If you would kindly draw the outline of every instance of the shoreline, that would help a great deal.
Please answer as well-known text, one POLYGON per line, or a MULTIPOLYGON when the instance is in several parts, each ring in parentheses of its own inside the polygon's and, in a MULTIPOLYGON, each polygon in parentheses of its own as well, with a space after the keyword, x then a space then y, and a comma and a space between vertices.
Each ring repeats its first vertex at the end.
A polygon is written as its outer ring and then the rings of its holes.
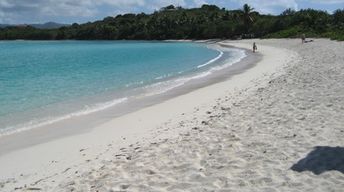
MULTIPOLYGON (((12 178, 16 178, 20 175, 31 175, 38 170, 45 175, 49 175, 57 171, 71 166, 77 162, 84 161, 79 155, 77 151, 88 148, 94 144, 93 153, 95 154, 103 149, 111 141, 117 142, 117 148, 119 149, 128 145, 128 143, 135 143, 136 140, 141 140, 146 137, 150 137, 155 130, 157 125, 162 124, 172 118, 192 111, 192 109, 200 104, 198 100, 196 103, 190 100, 192 96, 196 92, 201 92, 212 86, 223 83, 225 79, 229 78, 217 79, 205 86, 197 87, 197 83, 194 90, 174 90, 168 93, 167 98, 153 102, 155 98, 140 109, 123 115, 119 117, 106 117, 113 120, 108 121, 99 121, 99 116, 94 116, 93 123, 80 125, 79 122, 66 122, 71 126, 77 129, 69 129, 58 123, 54 124, 56 127, 41 129, 39 128, 3 137, 0 139, 0 170, 1 174, 0 181, 12 178), (51 162, 62 161, 63 158, 66 162, 47 173, 40 168, 51 165, 51 162), (179 103, 181 102, 190 103, 180 109, 176 109, 172 112, 167 113, 164 109, 175 106, 174 102, 179 103), (165 113, 156 120, 154 116, 164 111, 165 113), (45 154, 43 158, 33 154, 45 154), (144 119, 151 120, 140 125, 144 119), (29 159, 21 159, 22 156, 28 156, 29 159), (116 138, 109 138, 108 135, 114 135, 116 138), (148 115, 151 117, 140 117, 148 115), (118 127, 113 130, 112 127, 118 127), (184 108, 188 109, 187 112, 184 108)), ((241 72, 240 67, 234 71, 233 78, 241 72)), ((245 62, 247 58, 253 59, 248 56, 240 63, 245 62)), ((28 180, 31 181, 35 180, 34 176, 28 180)), ((251 62, 246 65, 253 64, 253 60, 248 60, 251 62)), ((247 49, 247 47, 239 47, 237 48, 247 49)), ((218 95, 219 90, 215 91, 218 95)), ((206 97, 206 101, 210 99, 206 97)), ((29 182, 23 181, 25 183, 29 182)))
POLYGON ((322 191, 328 189, 339 192, 343 184, 341 170, 337 166, 332 170, 324 170, 324 174, 319 175, 317 169, 322 170, 324 166, 317 167, 317 160, 310 162, 309 171, 304 172, 301 160, 319 149, 324 153, 329 147, 338 152, 321 155, 320 162, 333 163, 343 154, 339 151, 344 144, 342 139, 343 133, 343 99, 340 95, 342 78, 341 69, 343 44, 320 39, 311 44, 301 45, 298 40, 261 40, 224 41, 223 44, 249 49, 254 41, 258 42, 258 50, 263 56, 259 62, 251 68, 228 79, 144 108, 112 120, 88 132, 59 139, 0 156, 1 173, 0 186, 5 190, 11 191, 17 186, 19 190, 31 187, 36 187, 44 191, 89 190, 110 191, 133 191, 210 190, 249 191, 253 190, 264 191, 303 191, 307 190, 322 191))
MULTIPOLYGON (((92 113, 61 120, 53 123, 21 131, 15 131, 10 134, 5 134, 0 137, 0 156, 18 150, 25 148, 68 136, 82 134, 90 131, 94 128, 114 119, 141 109, 155 105, 178 96, 186 94, 198 89, 204 87, 223 81, 232 77, 232 76, 243 72, 249 68, 262 58, 259 54, 254 55, 246 49, 240 49, 245 51, 246 56, 238 62, 234 62, 233 65, 226 67, 221 71, 215 71, 214 74, 211 74, 199 79, 194 79, 179 87, 177 87, 163 93, 146 96, 142 98, 129 98, 126 102, 117 104, 114 106, 92 113), (22 141, 20 142, 11 142, 13 141, 22 141), (70 127, 76 127, 71 129, 70 127), (25 138, 31 138, 29 140, 25 138)), ((204 72, 200 71, 193 74, 189 74, 185 76, 178 77, 174 77, 174 79, 183 78, 204 72)), ((204 46, 222 46, 222 45, 215 43, 208 43, 204 46)), ((221 52, 216 47, 210 48, 221 52)), ((226 65, 223 63, 219 64, 219 66, 226 65)), ((169 81, 169 79, 162 81, 163 82, 169 81)), ((124 94, 119 97, 126 97, 124 94)), ((207 43, 205 42, 195 42, 198 43, 207 43)))
MULTIPOLYGON (((151 82, 144 83, 145 80, 130 83, 123 85, 118 89, 94 95, 88 95, 84 97, 77 98, 46 105, 44 107, 36 109, 31 109, 13 114, 5 115, 4 118, 0 118, 0 124, 2 124, 0 131, 0 137, 41 127, 48 127, 52 124, 73 118, 75 118, 108 109, 136 96, 140 96, 146 92, 145 87, 151 89, 152 95, 157 95, 160 93, 153 93, 157 90, 154 88, 149 88, 156 85, 181 78, 185 78, 195 73, 199 73, 196 71, 188 72, 180 71, 180 75, 175 73, 172 78, 168 76, 164 77, 163 76, 157 77, 151 82), (67 108, 70 110, 54 110, 57 108, 67 108), (11 116, 15 117, 17 116, 20 118, 12 118, 15 120, 9 120, 11 116), (48 116, 44 116, 44 114, 52 114, 48 116), (57 111, 65 111, 60 113, 57 111)), ((205 49, 218 52, 222 56, 223 52, 218 49, 213 45, 206 43, 194 42, 193 45, 199 44, 205 49)), ((204 63, 200 62, 200 65, 207 64, 212 64, 225 57, 215 57, 207 59, 204 63)), ((163 43, 163 41, 153 41, 150 43, 163 43)), ((110 42, 112 41, 104 41, 110 44, 118 41, 110 42)), ((94 41, 88 41, 88 43, 93 42, 94 41)), ((157 86, 158 91, 159 86, 157 86)))

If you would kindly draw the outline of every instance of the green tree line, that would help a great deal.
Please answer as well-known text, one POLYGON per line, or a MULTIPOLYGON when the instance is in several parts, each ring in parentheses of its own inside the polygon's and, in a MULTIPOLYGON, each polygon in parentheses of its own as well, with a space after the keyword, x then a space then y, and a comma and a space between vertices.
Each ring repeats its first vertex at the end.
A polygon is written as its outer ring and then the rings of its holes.
POLYGON ((223 39, 254 38, 291 38, 300 37, 302 33, 309 37, 324 37, 339 40, 344 40, 344 9, 338 9, 332 15, 325 11, 310 9, 304 9, 297 11, 288 9, 279 15, 267 15, 261 14, 248 5, 246 3, 241 10, 230 10, 222 9, 214 5, 204 5, 198 8, 185 9, 181 7, 176 7, 172 5, 165 7, 151 14, 139 13, 141 14, 125 14, 114 17, 107 17, 102 20, 98 21, 81 24, 73 24, 67 27, 62 27, 58 29, 37 29, 29 26, 23 27, 8 27, 0 29, 0 40, 26 39, 29 40, 62 40, 66 39, 85 40, 153 40, 176 39, 210 39, 214 38, 223 39))

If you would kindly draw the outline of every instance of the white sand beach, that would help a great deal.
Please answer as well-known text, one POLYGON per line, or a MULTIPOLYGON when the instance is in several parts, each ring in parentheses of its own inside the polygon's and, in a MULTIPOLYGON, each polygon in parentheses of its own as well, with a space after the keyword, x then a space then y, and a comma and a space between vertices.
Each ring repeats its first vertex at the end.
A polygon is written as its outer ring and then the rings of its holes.
MULTIPOLYGON (((68 135, 45 142, 2 154, 0 158, 0 191, 97 191, 101 192, 114 191, 262 191, 320 191, 344 191, 344 43, 322 39, 316 39, 312 42, 304 44, 299 39, 263 40, 222 41, 221 44, 242 48, 251 49, 252 43, 257 42, 258 54, 262 54, 262 60, 251 68, 226 80, 113 119, 86 132, 68 135)), ((18 140, 11 142, 23 142, 18 140)))

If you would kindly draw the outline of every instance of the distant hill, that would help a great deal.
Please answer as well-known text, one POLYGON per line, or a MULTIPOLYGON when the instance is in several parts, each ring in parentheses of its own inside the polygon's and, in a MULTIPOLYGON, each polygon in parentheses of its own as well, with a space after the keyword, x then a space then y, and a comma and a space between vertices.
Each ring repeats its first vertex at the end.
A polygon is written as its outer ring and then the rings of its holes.
POLYGON ((245 4, 241 10, 227 10, 224 8, 220 8, 215 5, 202 5, 201 7, 188 9, 180 7, 168 6, 149 14, 142 13, 136 14, 126 14, 107 17, 102 20, 80 24, 75 23, 69 26, 50 22, 40 25, 17 25, 12 27, 0 28, 0 40, 28 39, 33 40, 62 40, 66 39, 81 40, 154 40, 177 39, 228 39, 255 38, 300 38, 303 33, 307 38, 312 37, 324 37, 344 41, 344 9, 338 9, 331 14, 325 11, 310 9, 303 9, 296 11, 291 9, 287 9, 279 15, 267 15, 254 11, 249 5, 245 4))
POLYGON ((18 26, 29 26, 39 29, 57 29, 61 27, 68 26, 70 25, 66 24, 63 24, 52 22, 46 22, 48 23, 40 24, 24 24, 16 25, 4 24, 0 24, 0 28, 3 28, 11 26, 17 27, 18 26))
POLYGON ((0 28, 2 28, 10 26, 11 25, 5 24, 0 24, 0 28))
POLYGON ((52 22, 46 22, 48 23, 40 24, 28 24, 31 26, 35 28, 42 29, 55 29, 66 26, 70 26, 67 24, 63 24, 52 22))

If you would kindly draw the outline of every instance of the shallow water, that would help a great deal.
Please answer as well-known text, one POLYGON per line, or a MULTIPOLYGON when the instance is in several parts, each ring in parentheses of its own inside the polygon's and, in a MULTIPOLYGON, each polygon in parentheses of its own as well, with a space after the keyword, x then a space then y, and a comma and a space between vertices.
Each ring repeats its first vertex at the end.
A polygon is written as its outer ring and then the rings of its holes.
POLYGON ((0 133, 7 133, 15 130, 28 129, 74 117, 100 111, 126 101, 133 95, 150 96, 160 94, 180 86, 189 81, 205 77, 215 70, 220 70, 226 66, 222 65, 229 59, 237 60, 243 57, 242 53, 234 49, 228 49, 225 53, 219 49, 205 44, 177 42, 106 41, 5 41, 0 43, 0 133))

